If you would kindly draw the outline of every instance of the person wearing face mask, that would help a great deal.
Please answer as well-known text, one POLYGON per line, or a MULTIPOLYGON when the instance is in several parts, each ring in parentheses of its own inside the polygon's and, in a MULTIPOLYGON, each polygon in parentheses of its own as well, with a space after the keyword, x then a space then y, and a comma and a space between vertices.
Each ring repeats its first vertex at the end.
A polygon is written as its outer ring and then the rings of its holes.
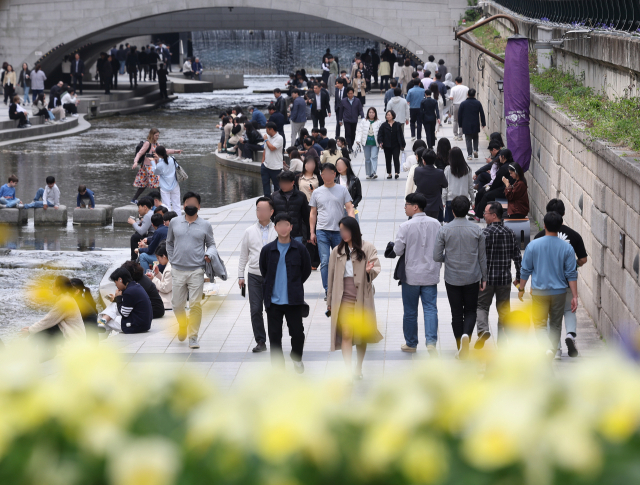
POLYGON ((187 192, 183 198, 185 215, 177 217, 171 220, 166 240, 167 253, 172 265, 172 284, 173 288, 172 305, 179 324, 178 337, 179 341, 183 341, 189 335, 189 347, 193 349, 199 348, 198 339, 198 334, 202 316, 201 302, 203 291, 205 267, 205 261, 210 262, 212 257, 216 252, 213 230, 211 224, 203 218, 198 217, 198 212, 200 208, 201 198, 199 194, 192 192, 187 192), (190 311, 188 317, 185 310, 187 295, 190 303, 190 311))

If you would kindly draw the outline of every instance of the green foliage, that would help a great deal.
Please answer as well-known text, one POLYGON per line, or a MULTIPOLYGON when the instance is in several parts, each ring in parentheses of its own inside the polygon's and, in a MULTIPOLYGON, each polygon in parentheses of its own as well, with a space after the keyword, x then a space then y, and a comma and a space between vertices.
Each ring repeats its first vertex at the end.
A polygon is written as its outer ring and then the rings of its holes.
POLYGON ((486 24, 472 31, 473 36, 477 39, 480 44, 493 53, 499 55, 504 55, 506 47, 507 40, 501 36, 500 32, 491 26, 491 24, 486 24))
POLYGON ((626 146, 635 151, 640 151, 640 98, 617 98, 611 99, 589 87, 585 87, 580 79, 576 77, 573 73, 560 71, 554 68, 541 73, 531 73, 531 83, 539 93, 552 96, 554 100, 572 116, 583 122, 587 133, 594 138, 602 139, 618 146, 626 146))

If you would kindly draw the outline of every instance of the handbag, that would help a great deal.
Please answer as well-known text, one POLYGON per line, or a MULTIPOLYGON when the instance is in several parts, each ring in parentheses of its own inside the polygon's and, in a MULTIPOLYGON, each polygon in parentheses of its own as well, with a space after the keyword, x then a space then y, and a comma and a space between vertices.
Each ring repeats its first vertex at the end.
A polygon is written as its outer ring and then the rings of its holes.
POLYGON ((186 172, 178 163, 174 157, 175 169, 175 175, 178 182, 181 182, 187 179, 188 179, 188 175, 186 172))

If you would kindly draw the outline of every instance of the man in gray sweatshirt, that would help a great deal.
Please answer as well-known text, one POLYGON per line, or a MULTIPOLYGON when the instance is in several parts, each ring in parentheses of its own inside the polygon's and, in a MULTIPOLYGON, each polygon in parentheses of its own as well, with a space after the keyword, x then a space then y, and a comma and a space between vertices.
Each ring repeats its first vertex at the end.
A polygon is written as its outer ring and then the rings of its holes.
POLYGON ((189 339, 189 347, 194 349, 199 348, 198 336, 202 315, 201 303, 203 291, 205 267, 205 261, 209 262, 215 251, 215 243, 211 224, 196 214, 200 208, 201 196, 193 192, 187 192, 183 197, 185 215, 173 218, 169 226, 166 241, 166 246, 170 263, 172 267, 173 287, 172 306, 179 324, 178 337, 179 341, 184 341, 188 333, 189 339), (188 295, 190 306, 190 311, 187 318, 185 307, 188 295))

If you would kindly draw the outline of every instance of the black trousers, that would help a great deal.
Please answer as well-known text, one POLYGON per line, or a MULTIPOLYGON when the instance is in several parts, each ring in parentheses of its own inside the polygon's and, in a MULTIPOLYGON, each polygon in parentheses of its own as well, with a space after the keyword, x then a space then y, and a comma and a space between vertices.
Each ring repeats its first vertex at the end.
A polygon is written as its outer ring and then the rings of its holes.
POLYGON ((73 103, 66 103, 68 104, 64 104, 63 107, 65 110, 71 114, 77 114, 77 106, 73 103))
POLYGON ((336 122, 336 124, 335 139, 336 139, 341 136, 341 126, 339 122, 336 122))
POLYGON ((423 122, 423 125, 425 130, 425 134, 427 145, 429 149, 433 149, 435 145, 435 133, 436 121, 427 123, 423 122))
POLYGON ((422 131, 422 120, 420 116, 420 108, 410 108, 410 124, 411 136, 412 138, 416 136, 416 124, 417 126, 417 139, 421 139, 422 131))
POLYGON ((150 64, 149 67, 149 80, 156 81, 157 69, 157 65, 155 64, 150 64))
POLYGON ((373 72, 372 76, 373 76, 374 83, 377 87, 378 83, 378 65, 373 65, 373 72))
POLYGON ((313 116, 313 128, 319 128, 317 127, 324 128, 325 126, 325 116, 318 114, 314 115, 313 116))
POLYGON ((73 74, 73 86, 76 93, 82 94, 83 86, 83 76, 79 74, 73 74))
POLYGON ((143 239, 147 237, 136 232, 133 233, 130 239, 131 247, 131 260, 134 261, 138 258, 138 256, 135 251, 138 247, 138 243, 143 239))
POLYGON ((281 305, 271 304, 267 310, 268 330, 270 345, 271 362, 275 365, 284 366, 284 360, 282 348, 283 324, 283 318, 286 318, 288 328, 291 341, 292 349, 290 355, 293 361, 301 361, 302 357, 305 338, 304 330, 302 320, 302 305, 281 305))
POLYGON ((263 288, 262 286, 263 280, 262 276, 248 273, 247 285, 250 309, 251 322, 256 343, 266 343, 266 333, 263 315, 263 288))
POLYGON ((110 79, 105 79, 103 82, 103 86, 105 90, 105 94, 110 94, 111 84, 111 79, 109 78, 110 79))
POLYGON ((479 289, 479 281, 468 285, 460 286, 452 285, 446 282, 445 283, 447 294, 451 309, 453 333, 457 343, 457 347, 460 348, 460 338, 465 334, 471 337, 476 323, 479 289))
POLYGON ((14 116, 10 119, 15 119, 19 120, 18 127, 25 126, 23 125, 27 124, 27 119, 25 113, 21 112, 16 112, 14 116))
POLYGON ((391 166, 391 161, 393 157, 393 164, 394 162, 395 173, 400 174, 400 147, 390 147, 392 148, 383 147, 385 157, 387 173, 392 175, 391 166))
POLYGON ((482 218, 485 208, 488 203, 496 200, 496 198, 504 198, 504 187, 499 189, 495 189, 485 193, 481 200, 475 204, 475 211, 476 217, 482 218))
POLYGON ((118 68, 113 70, 113 84, 112 84, 114 89, 117 89, 118 84, 119 66, 118 67, 118 68))
POLYGON ((263 149, 263 147, 259 145, 256 145, 248 143, 244 143, 242 152, 244 158, 249 158, 253 160, 253 156, 254 152, 257 152, 263 149))
POLYGON ((343 122, 345 129, 345 136, 349 150, 351 152, 355 140, 355 136, 357 127, 357 122, 355 123, 347 122, 343 122))
POLYGON ((380 81, 380 89, 386 92, 389 88, 389 86, 390 76, 386 75, 387 76, 381 76, 380 81))
POLYGON ((12 99, 13 95, 15 92, 15 87, 10 84, 7 84, 3 86, 4 96, 4 103, 7 104, 7 101, 12 99))
POLYGON ((132 88, 136 87, 137 89, 137 71, 132 71, 134 72, 129 72, 129 76, 130 86, 132 88))
MULTIPOLYGON (((483 187, 491 181, 491 174, 488 172, 483 172, 479 174, 478 173, 476 180, 474 181, 474 185, 478 185, 479 187, 483 187)), ((484 194, 484 189, 479 189, 483 191, 482 193, 484 194)))
POLYGON ((166 81, 165 83, 159 83, 159 87, 161 95, 164 99, 168 99, 167 85, 166 81))

